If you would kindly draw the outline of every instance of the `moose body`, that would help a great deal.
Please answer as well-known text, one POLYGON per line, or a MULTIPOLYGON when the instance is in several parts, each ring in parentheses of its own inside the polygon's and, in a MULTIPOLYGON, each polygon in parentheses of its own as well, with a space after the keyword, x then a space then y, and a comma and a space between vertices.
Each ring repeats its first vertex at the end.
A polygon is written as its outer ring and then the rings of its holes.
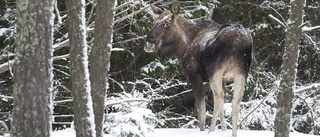
POLYGON ((171 11, 164 11, 152 5, 153 12, 159 15, 155 18, 155 22, 153 27, 147 35, 146 40, 146 45, 143 49, 147 52, 157 52, 167 57, 175 57, 181 62, 183 70, 191 84, 193 91, 198 112, 199 127, 202 132, 205 128, 206 109, 205 106, 205 92, 203 88, 203 82, 209 82, 214 98, 214 110, 211 125, 209 131, 214 131, 216 126, 217 117, 220 116, 220 121, 222 130, 226 130, 223 105, 224 103, 224 84, 229 81, 234 83, 234 87, 232 105, 232 136, 237 137, 237 125, 240 106, 244 90, 244 86, 251 62, 251 49, 253 42, 251 35, 240 25, 221 25, 211 20, 206 20, 196 23, 189 21, 179 14, 178 16, 180 5, 175 3, 171 11))

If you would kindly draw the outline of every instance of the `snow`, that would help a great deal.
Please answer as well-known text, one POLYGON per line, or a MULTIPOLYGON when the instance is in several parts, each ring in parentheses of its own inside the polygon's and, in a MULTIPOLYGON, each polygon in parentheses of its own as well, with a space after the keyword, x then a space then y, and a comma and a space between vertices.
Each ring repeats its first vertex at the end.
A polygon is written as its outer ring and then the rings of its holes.
MULTIPOLYGON (((169 128, 167 129, 155 129, 153 133, 150 133, 145 136, 148 137, 196 137, 231 137, 232 131, 230 130, 225 131, 217 130, 218 131, 208 133, 208 130, 204 131, 205 132, 200 132, 199 129, 195 129, 177 128, 169 128)), ((274 132, 270 131, 266 131, 248 130, 238 130, 238 137, 256 137, 257 135, 260 137, 274 137, 274 132)), ((53 132, 53 136, 51 137, 75 137, 75 133, 73 129, 68 128, 68 129, 53 132)), ((320 136, 304 134, 296 132, 292 132, 289 137, 318 137, 320 136)), ((105 134, 104 137, 111 137, 113 136, 109 135, 105 134)))
POLYGON ((320 29, 320 26, 308 27, 304 26, 303 28, 302 26, 302 31, 305 32, 312 31, 318 29, 320 29))
POLYGON ((155 71, 158 67, 159 68, 163 70, 166 70, 168 67, 162 64, 159 60, 156 60, 152 62, 151 63, 146 65, 147 66, 142 67, 141 70, 147 73, 155 71))
POLYGON ((4 35, 5 32, 11 29, 7 28, 0 28, 0 36, 4 35))

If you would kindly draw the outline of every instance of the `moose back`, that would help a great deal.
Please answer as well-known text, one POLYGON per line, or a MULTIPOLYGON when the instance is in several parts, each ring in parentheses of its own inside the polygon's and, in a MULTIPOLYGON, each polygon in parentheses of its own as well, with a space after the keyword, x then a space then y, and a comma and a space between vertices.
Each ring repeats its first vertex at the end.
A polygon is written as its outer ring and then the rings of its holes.
POLYGON ((253 42, 251 35, 240 25, 220 25, 211 20, 205 20, 198 23, 194 23, 186 19, 182 16, 178 14, 180 9, 180 3, 174 3, 172 7, 171 11, 163 11, 158 7, 151 5, 153 11, 156 15, 153 27, 147 35, 144 50, 149 53, 156 52, 164 55, 167 57, 175 57, 181 62, 184 72, 191 84, 195 99, 198 113, 199 127, 202 132, 205 128, 206 111, 205 104, 205 93, 203 85, 203 82, 209 82, 214 98, 214 108, 211 125, 209 131, 210 132, 215 130, 218 114, 220 117, 220 121, 222 130, 226 130, 226 124, 224 114, 224 86, 225 82, 234 82, 234 87, 232 103, 232 136, 237 137, 237 131, 240 105, 243 95, 245 82, 247 77, 251 62, 251 49, 253 42))

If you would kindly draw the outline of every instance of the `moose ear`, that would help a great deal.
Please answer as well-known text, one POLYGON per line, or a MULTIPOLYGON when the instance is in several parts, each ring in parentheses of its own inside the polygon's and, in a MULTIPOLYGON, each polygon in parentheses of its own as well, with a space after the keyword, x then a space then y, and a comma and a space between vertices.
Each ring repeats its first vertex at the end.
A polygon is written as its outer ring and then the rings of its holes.
POLYGON ((174 16, 177 16, 179 14, 180 8, 180 2, 176 1, 172 4, 171 12, 172 12, 174 16))
POLYGON ((154 13, 159 15, 160 14, 164 13, 162 12, 164 11, 159 8, 153 5, 151 5, 151 7, 154 13))

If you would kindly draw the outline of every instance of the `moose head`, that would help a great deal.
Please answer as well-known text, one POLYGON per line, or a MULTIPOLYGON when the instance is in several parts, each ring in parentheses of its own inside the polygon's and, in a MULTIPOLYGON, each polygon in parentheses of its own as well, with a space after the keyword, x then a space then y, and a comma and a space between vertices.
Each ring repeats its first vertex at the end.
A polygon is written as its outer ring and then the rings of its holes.
POLYGON ((183 51, 183 48, 179 47, 179 45, 185 45, 186 41, 186 38, 181 34, 182 32, 181 27, 177 24, 179 16, 178 14, 180 9, 180 3, 175 3, 172 7, 171 11, 163 11, 159 8, 153 5, 151 5, 151 7, 153 11, 156 15, 154 19, 154 24, 152 28, 148 34, 147 35, 146 40, 146 44, 144 48, 145 51, 149 53, 156 52, 157 52, 167 57, 171 57, 178 53, 183 51))

